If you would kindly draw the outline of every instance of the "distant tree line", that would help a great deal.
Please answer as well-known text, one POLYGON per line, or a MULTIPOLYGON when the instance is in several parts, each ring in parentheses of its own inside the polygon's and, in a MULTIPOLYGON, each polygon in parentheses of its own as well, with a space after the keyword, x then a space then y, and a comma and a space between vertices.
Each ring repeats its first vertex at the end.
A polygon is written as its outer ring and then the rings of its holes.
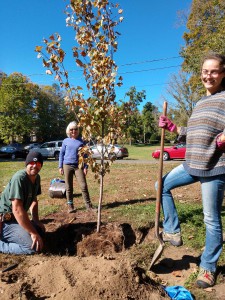
POLYGON ((25 143, 32 141, 36 141, 40 142, 44 141, 57 139, 65 137, 65 129, 68 121, 72 119, 72 113, 69 111, 64 103, 63 94, 60 90, 59 86, 55 84, 51 86, 39 86, 30 82, 28 78, 20 73, 13 73, 10 75, 3 74, 0 86, 0 140, 5 143, 16 141, 25 143))
MULTIPOLYGON (((40 86, 31 82, 27 77, 20 73, 15 72, 9 75, 3 74, 0 86, 0 140, 5 143, 16 141, 26 143, 34 141, 43 142, 51 140, 60 139, 65 137, 65 129, 68 123, 74 119, 74 115, 70 108, 67 107, 64 98, 64 93, 56 83, 51 86, 40 86)), ((135 87, 131 87, 129 91, 124 95, 132 102, 132 113, 124 127, 124 134, 127 138, 127 142, 132 143, 154 143, 159 140, 157 122, 158 108, 150 102, 146 102, 141 113, 137 107, 146 99, 146 91, 142 91, 138 92, 135 87)), ((125 104, 118 102, 118 106, 122 106, 125 104)))

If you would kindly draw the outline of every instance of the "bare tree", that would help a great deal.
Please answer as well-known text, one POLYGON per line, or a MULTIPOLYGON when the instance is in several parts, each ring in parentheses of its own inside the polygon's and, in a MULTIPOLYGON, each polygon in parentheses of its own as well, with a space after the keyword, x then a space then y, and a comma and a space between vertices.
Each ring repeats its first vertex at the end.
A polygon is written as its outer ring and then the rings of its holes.
POLYGON ((170 104, 170 108, 169 115, 171 115, 175 116, 175 121, 179 123, 181 125, 186 125, 188 120, 192 113, 192 111, 195 105, 197 100, 199 99, 197 94, 196 92, 192 90, 192 86, 190 83, 190 77, 187 73, 180 71, 178 75, 174 74, 171 77, 167 88, 167 92, 172 98, 172 99, 164 95, 164 99, 170 104))

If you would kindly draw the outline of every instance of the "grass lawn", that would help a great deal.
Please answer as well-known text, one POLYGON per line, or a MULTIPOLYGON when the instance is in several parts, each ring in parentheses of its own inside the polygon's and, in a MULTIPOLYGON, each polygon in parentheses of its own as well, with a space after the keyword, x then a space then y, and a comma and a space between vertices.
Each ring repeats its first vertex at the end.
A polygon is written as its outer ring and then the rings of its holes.
MULTIPOLYGON (((104 221, 129 223, 134 228, 153 227, 155 218, 155 202, 156 196, 155 187, 155 183, 157 179, 158 165, 157 161, 153 160, 151 156, 151 152, 160 146, 139 146, 127 146, 130 155, 125 164, 118 161, 112 164, 110 172, 104 178, 104 190, 102 211, 104 214, 104 221), (149 160, 149 163, 142 163, 138 164, 136 160, 149 160)), ((204 243, 204 237, 205 233, 202 210, 200 188, 199 184, 197 183, 187 187, 178 188, 173 191, 174 198, 176 202, 181 224, 184 242, 186 246, 201 253, 204 243)), ((42 217, 58 210, 65 204, 65 199, 56 200, 49 197, 48 190, 51 179, 59 177, 58 170, 58 162, 54 160, 46 160, 40 173, 42 185, 42 194, 39 198, 40 213, 42 217)), ((0 161, 0 193, 13 174, 18 170, 24 168, 24 161, 15 160, 17 161, 0 161)), ((99 183, 94 179, 94 175, 89 171, 87 177, 90 195, 94 205, 98 206, 99 192, 99 183)), ((77 188, 76 180, 74 183, 75 192, 78 194, 74 202, 78 209, 84 209, 84 204, 80 192, 77 188)), ((180 161, 169 161, 164 163, 164 174, 182 162, 180 161)), ((225 265, 225 255, 223 251, 218 264, 225 265)), ((223 225, 225 226, 225 207, 223 207, 222 216, 223 225)))
POLYGON ((126 148, 127 146, 129 153, 129 159, 146 160, 154 160, 156 159, 152 158, 152 152, 155 150, 160 148, 160 145, 156 145, 152 146, 148 145, 144 145, 140 144, 141 145, 135 145, 129 146, 131 145, 125 145, 126 148))

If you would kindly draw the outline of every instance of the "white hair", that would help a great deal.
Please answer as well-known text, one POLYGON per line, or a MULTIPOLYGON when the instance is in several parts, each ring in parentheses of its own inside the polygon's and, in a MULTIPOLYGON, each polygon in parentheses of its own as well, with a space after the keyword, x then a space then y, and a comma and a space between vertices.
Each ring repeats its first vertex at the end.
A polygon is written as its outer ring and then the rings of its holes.
POLYGON ((69 123, 66 129, 66 134, 69 138, 71 134, 70 131, 71 128, 77 128, 78 127, 76 122, 74 121, 73 121, 69 123))

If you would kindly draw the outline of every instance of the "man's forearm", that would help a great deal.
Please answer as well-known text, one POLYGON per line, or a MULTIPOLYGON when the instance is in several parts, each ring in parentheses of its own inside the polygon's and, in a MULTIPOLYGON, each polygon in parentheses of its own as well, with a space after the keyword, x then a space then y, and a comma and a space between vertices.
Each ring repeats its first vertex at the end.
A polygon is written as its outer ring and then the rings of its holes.
POLYGON ((12 211, 19 225, 23 227, 29 234, 37 234, 37 232, 35 228, 33 226, 29 218, 27 213, 21 205, 13 205, 12 207, 12 211))

